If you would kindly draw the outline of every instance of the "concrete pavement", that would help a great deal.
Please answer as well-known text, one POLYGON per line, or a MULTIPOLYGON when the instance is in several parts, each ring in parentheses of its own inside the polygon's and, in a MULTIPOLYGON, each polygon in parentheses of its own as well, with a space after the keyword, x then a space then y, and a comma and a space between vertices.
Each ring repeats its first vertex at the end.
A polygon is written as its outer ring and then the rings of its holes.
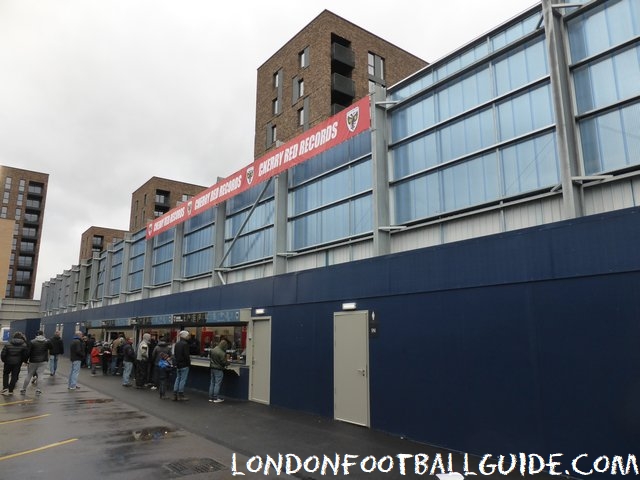
MULTIPOLYGON (((39 381, 44 393, 36 397, 34 387, 30 386, 25 396, 0 397, 0 478, 65 479, 73 476, 98 474, 104 479, 187 478, 191 479, 272 478, 316 479, 348 476, 352 479, 427 477, 446 471, 463 472, 465 459, 463 455, 329 419, 245 401, 228 400, 220 404, 209 403, 204 392, 187 391, 189 402, 179 402, 160 399, 157 391, 121 387, 120 376, 91 376, 88 369, 81 369, 78 391, 67 391, 68 362, 65 358, 57 375, 53 377, 47 374, 39 381), (290 476, 286 474, 287 461, 292 468, 290 476)), ((466 456, 469 471, 478 472, 478 457, 466 456)), ((509 475, 494 474, 488 475, 506 479, 522 478, 517 469, 509 475)), ((550 475, 538 474, 535 479, 548 479, 550 475)))

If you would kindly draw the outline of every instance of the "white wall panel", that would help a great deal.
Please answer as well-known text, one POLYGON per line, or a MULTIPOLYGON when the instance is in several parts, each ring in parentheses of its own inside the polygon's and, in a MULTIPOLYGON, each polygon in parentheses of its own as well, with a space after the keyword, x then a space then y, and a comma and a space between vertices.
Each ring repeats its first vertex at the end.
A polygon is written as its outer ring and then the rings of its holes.
POLYGON ((638 188, 638 180, 634 178, 630 179, 628 178, 618 182, 607 182, 588 186, 584 188, 585 208, 585 213, 587 215, 607 212, 620 209, 631 207, 636 205, 635 198, 637 198, 638 188))
POLYGON ((502 231, 501 215, 499 211, 489 211, 458 219, 444 224, 443 229, 443 238, 445 243, 457 241, 498 233, 502 231))

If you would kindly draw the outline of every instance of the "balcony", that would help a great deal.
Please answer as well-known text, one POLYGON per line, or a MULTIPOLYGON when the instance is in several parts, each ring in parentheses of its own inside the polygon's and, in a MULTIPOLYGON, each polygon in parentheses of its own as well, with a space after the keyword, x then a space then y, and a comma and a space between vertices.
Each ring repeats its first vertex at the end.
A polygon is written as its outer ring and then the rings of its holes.
POLYGON ((337 103, 333 103, 331 106, 331 115, 334 115, 345 109, 347 106, 337 103))
POLYGON ((332 61, 343 63, 342 64, 352 68, 355 67, 355 56, 353 51, 349 48, 334 42, 332 45, 332 61))
POLYGON ((355 84, 353 80, 337 73, 333 73, 332 78, 332 90, 339 93, 351 98, 352 100, 355 96, 355 84))

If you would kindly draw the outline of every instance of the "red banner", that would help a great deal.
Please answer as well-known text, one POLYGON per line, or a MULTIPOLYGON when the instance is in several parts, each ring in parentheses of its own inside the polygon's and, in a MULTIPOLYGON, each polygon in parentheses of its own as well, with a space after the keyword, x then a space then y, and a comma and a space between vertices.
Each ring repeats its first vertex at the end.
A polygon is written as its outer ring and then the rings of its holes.
POLYGON ((370 114, 369 97, 365 97, 332 117, 258 159, 251 164, 195 196, 185 203, 178 206, 147 224, 146 238, 148 239, 171 228, 184 221, 242 192, 355 136, 370 128, 370 114))

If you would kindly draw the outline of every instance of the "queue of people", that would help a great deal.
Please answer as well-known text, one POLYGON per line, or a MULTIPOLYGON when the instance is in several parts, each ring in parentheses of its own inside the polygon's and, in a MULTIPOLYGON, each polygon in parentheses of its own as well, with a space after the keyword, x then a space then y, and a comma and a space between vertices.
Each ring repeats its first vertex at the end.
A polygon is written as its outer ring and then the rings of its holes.
MULTIPOLYGON (((156 344, 149 333, 145 333, 138 345, 134 347, 133 339, 121 335, 110 343, 96 340, 91 334, 84 335, 81 331, 76 331, 69 347, 69 356, 71 367, 68 382, 68 390, 79 389, 78 380, 82 367, 91 368, 91 375, 96 376, 99 368, 103 375, 122 375, 122 386, 157 390, 161 399, 170 399, 168 392, 173 389, 173 401, 187 401, 185 390, 191 365, 190 334, 187 330, 179 331, 176 343, 172 345, 170 335, 163 335, 156 344)), ((14 333, 10 341, 2 348, 1 359, 4 365, 2 395, 13 395, 23 363, 27 365, 27 373, 20 390, 20 395, 25 395, 30 382, 36 387, 36 395, 42 395, 42 382, 38 383, 38 379, 45 374, 45 367, 49 365, 49 375, 54 376, 57 372, 59 356, 64 354, 64 344, 58 330, 50 340, 45 337, 42 331, 38 331, 36 336, 30 341, 20 332, 14 333)), ((213 403, 223 402, 220 392, 225 370, 229 363, 227 355, 228 343, 224 337, 216 347, 209 350, 210 371, 209 401, 213 403)))

